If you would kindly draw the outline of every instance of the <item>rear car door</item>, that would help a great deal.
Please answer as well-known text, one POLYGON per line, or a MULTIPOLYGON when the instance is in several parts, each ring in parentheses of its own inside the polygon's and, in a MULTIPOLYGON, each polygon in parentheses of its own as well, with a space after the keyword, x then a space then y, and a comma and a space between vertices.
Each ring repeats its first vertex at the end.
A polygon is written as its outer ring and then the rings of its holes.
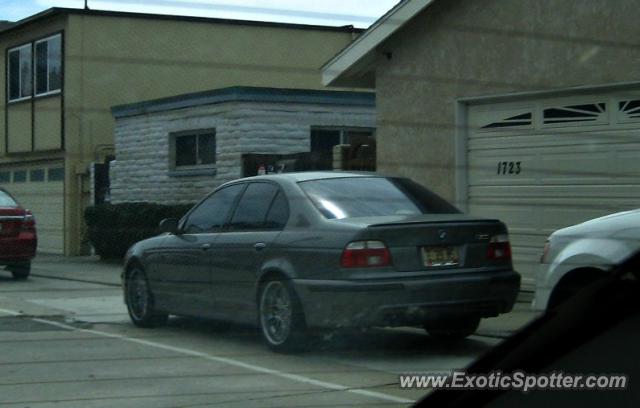
POLYGON ((273 243, 284 227, 288 218, 289 209, 287 199, 277 184, 266 182, 255 182, 248 185, 226 228, 218 236, 213 255, 212 279, 214 295, 218 306, 242 315, 251 316, 255 311, 255 295, 254 290, 258 272, 265 258, 274 252, 273 243))
POLYGON ((180 233, 175 235, 169 235, 163 244, 164 248, 164 253, 156 270, 160 291, 164 294, 163 299, 167 301, 167 309, 179 313, 198 315, 207 315, 215 301, 211 288, 211 249, 214 245, 219 233, 227 220, 239 196, 245 188, 245 184, 235 184, 216 191, 191 210, 180 225, 180 233))

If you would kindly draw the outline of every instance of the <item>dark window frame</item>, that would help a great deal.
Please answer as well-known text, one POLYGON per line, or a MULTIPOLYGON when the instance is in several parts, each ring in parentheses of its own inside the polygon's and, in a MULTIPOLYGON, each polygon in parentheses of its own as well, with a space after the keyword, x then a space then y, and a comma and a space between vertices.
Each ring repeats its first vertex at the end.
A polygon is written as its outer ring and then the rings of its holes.
POLYGON ((314 132, 320 132, 324 131, 329 132, 339 132, 339 144, 347 144, 350 142, 346 139, 349 133, 365 133, 370 132, 372 137, 376 140, 377 134, 377 130, 375 127, 349 126, 319 126, 315 125, 310 127, 310 149, 311 147, 311 134, 314 132))
POLYGON ((32 53, 33 63, 33 84, 32 82, 33 94, 35 97, 39 97, 59 94, 62 90, 62 77, 63 63, 62 59, 63 51, 62 49, 63 45, 62 33, 56 33, 46 37, 33 41, 32 53), (50 64, 51 57, 49 45, 51 41, 57 39, 58 39, 60 48, 58 54, 59 61, 58 86, 57 88, 52 88, 50 83, 51 79, 50 64), (38 92, 38 74, 39 64, 37 52, 38 46, 40 44, 47 44, 45 60, 46 72, 46 90, 43 92, 38 92))
POLYGON ((175 132, 171 132, 169 135, 170 141, 169 167, 171 171, 183 171, 207 169, 215 169, 217 165, 217 151, 218 147, 217 140, 217 133, 216 128, 205 128, 203 129, 198 129, 175 132), (178 164, 178 140, 181 138, 188 138, 191 137, 195 137, 195 164, 178 164), (201 159, 199 154, 201 150, 200 141, 203 136, 213 136, 213 161, 209 163, 198 163, 201 159))
POLYGON ((42 98, 52 96, 62 95, 64 86, 64 31, 60 30, 32 40, 7 47, 5 50, 5 58, 6 56, 5 67, 6 82, 5 89, 5 97, 7 105, 17 103, 23 102, 38 98, 42 98), (36 93, 36 72, 37 68, 36 53, 36 44, 53 39, 56 37, 60 37, 59 66, 59 88, 45 93, 36 93), (30 70, 29 76, 31 91, 28 95, 22 97, 22 86, 20 83, 20 97, 11 98, 11 85, 10 58, 10 53, 29 46, 30 54, 29 68, 30 70))
POLYGON ((7 47, 5 67, 6 77, 6 93, 7 103, 13 103, 32 99, 34 91, 33 42, 28 42, 8 48, 7 47), (28 78, 31 88, 29 93, 26 96, 23 91, 23 85, 21 65, 22 65, 22 50, 27 48, 29 49, 29 73, 28 78), (18 79, 17 83, 18 89, 18 97, 12 97, 13 86, 12 85, 14 72, 11 68, 11 54, 18 52, 18 79))
POLYGON ((334 159, 333 154, 333 148, 338 145, 350 144, 353 148, 353 141, 350 137, 351 134, 358 134, 362 135, 368 133, 367 137, 371 137, 374 141, 377 140, 377 129, 373 127, 345 126, 314 126, 310 126, 309 139, 309 149, 313 161, 322 169, 329 170, 333 170, 334 159), (331 144, 331 148, 318 149, 314 146, 324 144, 320 142, 314 142, 314 136, 322 132, 331 133, 334 138, 337 131, 338 140, 337 144, 327 143, 323 143, 326 145, 331 144))

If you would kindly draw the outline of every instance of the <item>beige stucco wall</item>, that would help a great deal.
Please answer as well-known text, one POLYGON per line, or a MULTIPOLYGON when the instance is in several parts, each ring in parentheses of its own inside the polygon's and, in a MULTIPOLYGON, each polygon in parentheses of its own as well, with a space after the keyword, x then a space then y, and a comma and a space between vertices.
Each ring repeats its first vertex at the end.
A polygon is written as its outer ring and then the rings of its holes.
POLYGON ((34 139, 34 149, 40 151, 61 149, 62 133, 62 109, 61 96, 55 96, 35 100, 33 105, 34 119, 33 123, 34 139))
POLYGON ((436 2, 382 45, 376 66, 378 165, 380 171, 400 173, 411 177, 453 200, 455 195, 454 145, 456 98, 640 80, 640 74, 636 68, 640 60, 640 48, 636 45, 640 34, 640 9, 635 0, 549 0, 527 1, 497 0, 455 0, 436 2), (392 52, 391 60, 387 59, 381 52, 392 52))
POLYGON ((7 132, 9 136, 7 147, 8 151, 14 153, 20 153, 32 151, 32 140, 31 136, 32 124, 31 120, 32 116, 32 108, 30 103, 19 102, 19 103, 9 105, 7 108, 7 113, 5 117, 7 121, 7 132))
POLYGON ((113 142, 113 121, 110 111, 111 106, 162 97, 231 86, 261 86, 321 89, 319 69, 324 62, 352 40, 351 33, 343 32, 252 26, 116 17, 102 17, 71 14, 67 36, 67 82, 75 86, 68 86, 65 102, 69 111, 82 111, 82 123, 68 125, 76 129, 68 134, 68 150, 83 151, 84 155, 90 154, 93 146, 113 142))

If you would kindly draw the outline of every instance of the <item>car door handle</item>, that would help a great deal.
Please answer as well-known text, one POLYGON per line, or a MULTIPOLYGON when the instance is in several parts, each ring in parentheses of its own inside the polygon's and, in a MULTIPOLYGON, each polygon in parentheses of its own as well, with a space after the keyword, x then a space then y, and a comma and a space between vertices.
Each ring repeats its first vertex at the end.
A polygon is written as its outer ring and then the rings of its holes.
POLYGON ((209 250, 211 247, 211 245, 209 244, 202 244, 201 247, 202 250, 209 250))
POLYGON ((256 251, 260 251, 266 248, 266 244, 264 243, 261 242, 254 244, 254 248, 256 251))

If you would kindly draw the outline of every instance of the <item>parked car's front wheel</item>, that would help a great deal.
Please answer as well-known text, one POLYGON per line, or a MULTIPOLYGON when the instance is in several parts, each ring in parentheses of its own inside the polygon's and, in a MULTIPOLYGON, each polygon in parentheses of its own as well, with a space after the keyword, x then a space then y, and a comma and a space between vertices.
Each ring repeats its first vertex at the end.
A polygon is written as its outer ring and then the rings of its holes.
POLYGON ((167 322, 168 316, 166 313, 158 312, 154 306, 154 297, 150 290, 145 272, 140 266, 133 266, 130 270, 125 281, 125 300, 130 318, 136 326, 147 328, 161 326, 167 322))
POLYGON ((429 322, 425 323, 424 328, 430 336, 438 340, 451 341, 461 340, 473 334, 478 328, 480 321, 480 317, 470 316, 468 317, 463 317, 447 319, 440 321, 429 322))
POLYGON ((289 283, 283 280, 275 279, 267 282, 262 286, 259 297, 259 309, 260 331, 268 347, 275 351, 291 351, 300 349, 303 344, 306 328, 302 306, 296 294, 289 283))
POLYGON ((17 263, 19 264, 10 265, 8 268, 11 272, 14 279, 17 280, 23 280, 27 279, 30 274, 31 266, 31 262, 17 263))

